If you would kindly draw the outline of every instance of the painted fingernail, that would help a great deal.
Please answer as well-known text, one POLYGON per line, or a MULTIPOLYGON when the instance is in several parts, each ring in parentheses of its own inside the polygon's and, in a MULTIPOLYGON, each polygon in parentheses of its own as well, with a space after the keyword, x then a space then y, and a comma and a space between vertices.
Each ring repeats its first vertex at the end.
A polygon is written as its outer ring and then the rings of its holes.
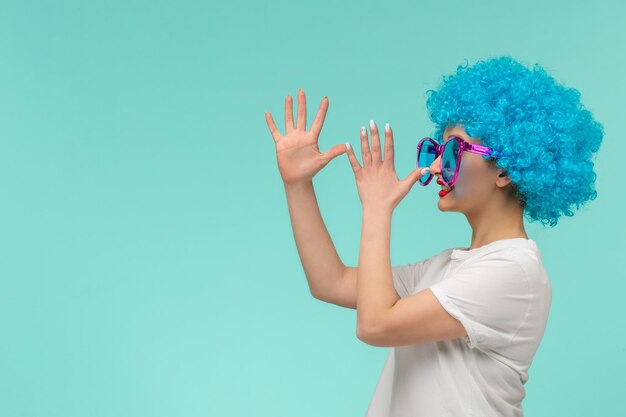
POLYGON ((387 123, 385 125, 385 132, 389 132, 390 130, 390 125, 391 124, 387 123))
POLYGON ((346 142, 345 145, 347 149, 347 151, 350 151, 351 150, 351 146, 349 142, 346 142))
POLYGON ((376 126, 373 120, 370 120, 369 125, 370 123, 370 130, 375 129, 376 127, 376 126))
POLYGON ((361 135, 366 135, 367 133, 365 126, 362 126, 361 129, 361 135))
POLYGON ((421 171, 421 175, 424 175, 430 171, 428 167, 424 168, 421 171))

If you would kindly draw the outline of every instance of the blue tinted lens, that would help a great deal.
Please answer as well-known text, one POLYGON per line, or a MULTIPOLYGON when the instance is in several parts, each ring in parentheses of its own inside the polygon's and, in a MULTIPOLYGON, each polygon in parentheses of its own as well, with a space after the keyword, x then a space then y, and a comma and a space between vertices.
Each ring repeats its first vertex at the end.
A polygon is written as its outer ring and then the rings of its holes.
MULTIPOLYGON (((418 167, 429 167, 436 158, 436 150, 434 145, 429 141, 423 141, 420 151, 418 155, 418 167)), ((422 184, 428 181, 432 174, 428 173, 419 178, 419 180, 422 184)))
POLYGON ((452 181, 457 168, 457 163, 459 151, 459 145, 458 141, 454 140, 449 140, 446 144, 443 152, 442 159, 442 166, 443 164, 442 175, 443 179, 448 183, 452 181))

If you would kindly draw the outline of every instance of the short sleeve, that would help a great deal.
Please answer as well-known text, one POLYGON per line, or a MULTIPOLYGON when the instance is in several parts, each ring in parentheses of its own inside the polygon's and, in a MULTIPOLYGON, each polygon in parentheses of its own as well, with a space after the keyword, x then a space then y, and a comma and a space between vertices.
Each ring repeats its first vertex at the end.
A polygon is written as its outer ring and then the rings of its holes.
POLYGON ((415 263, 396 266, 392 266, 393 283, 397 293, 402 298, 406 297, 412 294, 421 276, 423 265, 427 260, 426 259, 415 263))
POLYGON ((469 261, 443 280, 429 287, 446 311, 462 323, 468 335, 464 339, 471 348, 495 350, 508 345, 525 322, 531 302, 532 295, 529 280, 520 262, 513 257, 512 251, 508 250, 486 256, 474 261, 469 261))

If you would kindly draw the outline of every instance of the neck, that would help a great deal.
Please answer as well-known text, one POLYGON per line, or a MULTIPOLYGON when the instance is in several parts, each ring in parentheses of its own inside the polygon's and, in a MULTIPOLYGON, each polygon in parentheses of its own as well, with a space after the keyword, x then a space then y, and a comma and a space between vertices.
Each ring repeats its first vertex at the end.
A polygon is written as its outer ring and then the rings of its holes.
POLYGON ((529 239, 524 228, 523 217, 523 209, 515 200, 509 199, 501 199, 499 204, 488 204, 481 207, 479 212, 465 214, 471 226, 472 230, 471 244, 468 250, 474 249, 498 240, 516 238, 524 238, 529 239))

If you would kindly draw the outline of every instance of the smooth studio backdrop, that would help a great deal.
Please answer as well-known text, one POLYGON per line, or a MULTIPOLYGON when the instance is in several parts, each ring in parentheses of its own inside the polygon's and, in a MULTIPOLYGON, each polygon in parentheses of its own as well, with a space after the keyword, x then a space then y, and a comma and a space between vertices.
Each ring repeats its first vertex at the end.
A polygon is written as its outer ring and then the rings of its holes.
MULTIPOLYGON (((530 66, 538 62, 559 81, 582 92, 582 102, 605 127, 605 137, 596 161, 598 198, 551 230, 527 223, 528 235, 538 243, 553 286, 553 304, 545 336, 531 367, 523 406, 527 417, 620 416, 626 363, 624 244, 626 228, 623 165, 626 56, 621 52, 626 39, 625 2, 516 1, 376 2, 136 1, 54 1, 2 0, 0 12, 0 415, 60 417, 183 416, 359 417, 365 413, 389 349, 368 346, 356 338, 356 311, 312 299, 293 239, 283 186, 277 169, 274 144, 263 116, 269 110, 284 133, 284 98, 303 87, 308 97, 308 129, 325 94, 331 102, 319 142, 321 151, 350 140, 360 157, 359 128, 373 118, 380 126, 389 121, 395 133, 397 173, 403 179, 414 167, 417 141, 435 131, 425 109, 426 92, 463 63, 507 54, 530 66)), ((418 261, 449 247, 468 247, 472 232, 463 215, 437 210, 437 186, 421 187, 417 183, 393 214, 391 252, 393 266, 418 261)), ((313 179, 322 214, 344 264, 356 267, 360 240, 361 207, 348 157, 342 154, 313 179)))

